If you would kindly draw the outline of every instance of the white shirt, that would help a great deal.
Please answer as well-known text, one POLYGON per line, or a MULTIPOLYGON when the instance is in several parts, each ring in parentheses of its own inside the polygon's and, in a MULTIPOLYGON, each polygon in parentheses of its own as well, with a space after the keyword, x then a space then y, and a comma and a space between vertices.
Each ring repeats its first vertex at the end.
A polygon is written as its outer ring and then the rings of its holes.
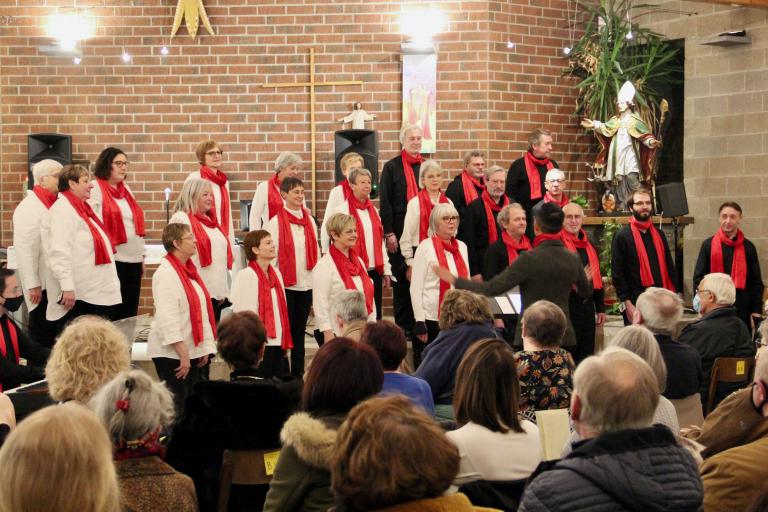
POLYGON ((333 214, 337 213, 337 208, 345 201, 343 187, 340 185, 336 185, 331 191, 328 198, 321 227, 321 245, 323 254, 328 252, 330 244, 330 237, 327 231, 327 223, 333 214))
MULTIPOLYGON (((316 327, 322 332, 335 329, 336 322, 331 317, 331 309, 333 298, 346 289, 342 279, 330 254, 325 254, 320 259, 313 272, 313 308, 316 327)), ((352 276, 352 280, 359 291, 363 293, 361 276, 352 276)), ((376 306, 373 302, 371 312, 368 316, 368 321, 376 322, 376 306)), ((371 279, 366 273, 362 278, 371 279)), ((365 264, 360 260, 361 266, 365 264)))
POLYGON ((23 291, 28 310, 32 311, 38 305, 30 303, 29 296, 29 289, 39 287, 43 290, 47 290, 47 283, 51 279, 43 247, 43 218, 48 216, 49 211, 34 193, 29 193, 21 202, 13 212, 13 244, 16 255, 18 275, 23 291))
MULTIPOLYGON (((297 282, 293 285, 286 288, 297 291, 306 291, 312 289, 312 280, 313 270, 307 270, 307 250, 305 240, 304 226, 290 223, 290 227, 294 245, 297 282)), ((270 219, 264 228, 271 234, 274 244, 278 249, 279 255, 280 233, 278 217, 277 215, 270 219)), ((298 218, 303 218, 303 211, 290 210, 286 206, 286 210, 298 218)), ((309 222, 317 237, 317 227, 314 219, 310 216, 309 222)), ((279 269, 279 257, 273 260, 273 265, 279 269)))
POLYGON ((538 427, 528 420, 521 420, 523 433, 510 431, 506 433, 494 432, 483 426, 471 422, 454 431, 447 432, 446 436, 457 446, 460 456, 460 469, 454 481, 456 486, 478 480, 505 481, 525 479, 530 476, 542 460, 541 445, 538 427))
MULTIPOLYGON (((431 238, 427 238, 418 245, 413 262, 410 289, 412 306, 415 320, 422 322, 426 320, 437 321, 438 315, 440 280, 431 268, 432 264, 437 264, 438 262, 433 243, 431 238)), ((447 250, 445 254, 448 268, 452 274, 457 275, 456 265, 453 257, 447 250)), ((458 240, 459 251, 468 269, 469 264, 467 248, 463 241, 458 240)))
MULTIPOLYGON (((127 242, 116 246, 115 260, 127 263, 142 263, 144 256, 144 238, 136 235, 133 214, 127 199, 115 199, 121 213, 126 232, 127 242)), ((103 222, 103 200, 102 191, 96 180, 92 181, 94 186, 88 201, 98 218, 103 222)), ((128 193, 133 195, 129 187, 125 185, 128 193)))
MULTIPOLYGON (((211 297, 220 300, 229 297, 229 271, 227 267, 227 240, 217 227, 212 228, 202 225, 211 243, 211 264, 206 267, 201 267, 198 253, 191 257, 197 269, 211 297)), ((183 212, 175 212, 170 220, 170 223, 180 223, 191 226, 188 214, 183 212)))
MULTIPOLYGON (((231 298, 233 312, 246 311, 251 311, 258 315, 259 311, 259 279, 254 270, 249 266, 239 272, 233 284, 231 298)), ((278 289, 275 287, 271 289, 273 317, 275 321, 275 326, 276 336, 268 339, 267 346, 281 346, 283 329, 279 312, 278 303, 278 289)), ((276 274, 279 282, 279 293, 284 294, 283 278, 279 270, 275 269, 276 274)), ((290 325, 284 327, 290 330, 290 325)))
POLYGON ((268 188, 270 185, 270 181, 266 180, 261 182, 257 187, 253 198, 249 215, 249 230, 252 231, 261 229, 269 221, 268 194, 268 188))
MULTIPOLYGON (((413 266, 414 248, 419 245, 420 227, 420 204, 418 195, 408 201, 403 230, 399 243, 401 253, 405 260, 407 266, 413 266)), ((433 231, 428 228, 428 238, 434 235, 433 231)), ((430 198, 433 206, 439 204, 430 198)), ((448 198, 448 203, 453 205, 452 201, 448 198)))
POLYGON ((178 355, 171 345, 180 341, 184 342, 187 347, 190 359, 194 359, 211 354, 215 354, 216 348, 208 314, 208 306, 203 289, 195 281, 191 281, 192 287, 196 293, 202 313, 203 340, 199 345, 195 346, 190 315, 189 303, 181 280, 176 271, 167 259, 163 258, 152 278, 152 293, 155 311, 148 339, 147 353, 150 358, 159 357, 174 359, 179 359, 178 355))
POLYGON ((95 265, 95 256, 94 241, 89 227, 66 198, 62 196, 53 205, 49 211, 49 215, 43 217, 43 243, 52 278, 48 285, 48 304, 46 318, 51 321, 59 319, 67 313, 66 309, 57 302, 62 291, 74 291, 76 299, 95 305, 114 305, 122 302, 121 293, 109 237, 93 221, 88 220, 102 238, 110 258, 110 264, 95 265))
MULTIPOLYGON (((223 205, 220 186, 210 181, 214 200, 214 204, 216 209, 217 219, 221 224, 223 217, 223 205)), ((225 188, 227 192, 227 196, 230 200, 230 213, 228 226, 222 226, 222 227, 228 235, 230 243, 235 244, 232 209, 232 205, 230 191, 230 183, 229 178, 225 184, 225 188)), ((206 179, 202 177, 200 170, 190 173, 184 182, 194 179, 206 179)))
MULTIPOLYGON (((357 210, 363 228, 363 232, 362 236, 365 236, 366 250, 369 264, 367 270, 373 270, 375 267, 375 259, 374 244, 381 244, 384 270, 383 275, 392 276, 391 268, 388 256, 388 252, 386 248, 383 236, 380 241, 374 240, 372 220, 367 209, 362 210, 357 210)), ((354 217, 351 212, 351 206, 348 201, 343 201, 337 208, 335 213, 342 213, 350 215, 354 217)), ((359 232, 357 236, 361 236, 359 232)))

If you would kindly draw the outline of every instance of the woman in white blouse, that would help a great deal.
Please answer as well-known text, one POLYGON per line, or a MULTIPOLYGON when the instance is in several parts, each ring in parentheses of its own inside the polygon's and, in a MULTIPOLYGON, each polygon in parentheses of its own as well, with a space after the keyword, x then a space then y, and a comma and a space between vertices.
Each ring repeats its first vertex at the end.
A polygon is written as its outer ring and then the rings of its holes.
POLYGON ((299 174, 303 162, 298 155, 288 152, 282 152, 275 161, 273 177, 260 183, 256 190, 253 198, 249 215, 249 230, 253 231, 263 228, 284 204, 280 192, 280 183, 287 177, 295 177, 299 174))
POLYGON ((377 312, 377 320, 381 319, 382 307, 382 293, 383 287, 390 287, 391 269, 384 239, 383 225, 377 210, 370 199, 370 195, 372 188, 372 177, 369 170, 362 168, 355 168, 350 171, 348 178, 352 193, 342 204, 337 207, 336 212, 347 214, 356 220, 358 238, 356 244, 358 254, 366 265, 368 274, 374 284, 374 294, 377 312))
POLYGON ((224 151, 216 140, 207 140, 199 143, 194 151, 201 168, 189 174, 185 181, 193 179, 201 179, 209 181, 212 186, 214 211, 218 222, 222 227, 230 242, 234 244, 234 233, 229 181, 227 175, 222 171, 224 151))
POLYGON ((137 315, 143 273, 145 224, 144 213, 126 183, 129 162, 125 153, 118 148, 108 147, 101 152, 96 161, 94 168, 95 182, 88 202, 102 222, 116 250, 115 256, 117 273, 119 278, 122 303, 115 308, 114 318, 117 320, 137 315))
POLYGON ((82 165, 68 165, 63 168, 59 176, 59 198, 51 207, 48 215, 43 218, 44 248, 52 278, 48 288, 49 298, 46 318, 51 321, 58 321, 56 331, 60 332, 66 323, 78 316, 89 314, 111 318, 116 304, 121 303, 120 286, 114 261, 114 248, 101 222, 87 202, 93 188, 90 173, 82 165))
POLYGON ((238 273, 232 286, 232 308, 234 312, 251 311, 257 314, 264 324, 267 335, 267 343, 259 370, 260 375, 265 378, 288 375, 289 371, 286 353, 293 346, 288 316, 283 278, 279 271, 272 266, 271 262, 277 255, 276 247, 269 232, 262 230, 250 231, 245 237, 242 245, 249 265, 238 273))
POLYGON ((376 307, 374 301, 374 288, 365 266, 356 249, 358 236, 357 223, 353 217, 338 212, 329 219, 327 229, 332 242, 327 253, 320 259, 313 272, 313 308, 316 326, 322 333, 326 342, 334 338, 331 308, 334 298, 344 289, 356 289, 365 295, 369 321, 376 321, 376 307))
POLYGON ((415 249, 420 242, 434 234, 429 228, 429 217, 434 206, 441 203, 453 204, 441 190, 443 172, 438 162, 431 159, 422 163, 419 172, 419 184, 421 189, 417 195, 408 202, 402 235, 399 241, 400 249, 408 268, 406 276, 410 278, 415 249))
POLYGON ((228 305, 230 270, 232 266, 232 248, 221 226, 216 220, 212 210, 214 200, 211 183, 207 180, 193 179, 185 182, 175 206, 170 222, 189 225, 197 244, 197 252, 192 258, 211 296, 216 322, 220 319, 221 310, 228 305))
POLYGON ((163 229, 162 242, 167 254, 161 261, 152 279, 152 293, 155 311, 148 340, 148 356, 152 358, 158 375, 173 393, 177 414, 181 414, 185 398, 204 374, 211 355, 215 354, 216 325, 213 316, 213 310, 208 292, 191 258, 196 252, 196 242, 188 225, 179 223, 170 223, 163 229))
POLYGON ((414 352, 419 359, 424 345, 434 340, 439 332, 438 313, 444 292, 453 287, 449 284, 442 282, 432 269, 432 264, 437 264, 455 273, 468 276, 468 254, 466 245, 455 238, 459 222, 458 211, 450 204, 441 203, 433 207, 430 217, 430 229, 434 232, 433 236, 424 240, 419 244, 413 259, 410 292, 415 321, 414 334, 418 340, 414 345, 414 352))
POLYGON ((304 341, 307 322, 312 304, 312 280, 313 272, 319 258, 319 247, 317 241, 317 229, 315 221, 308 209, 304 205, 304 188, 302 180, 295 177, 286 177, 280 186, 285 205, 267 224, 265 229, 270 233, 277 249, 276 266, 282 275, 285 288, 291 335, 294 347, 291 351, 291 374, 300 377, 304 372, 304 341))
POLYGON ((335 213, 337 209, 352 193, 349 183, 348 176, 350 171, 355 168, 364 167, 364 161, 361 155, 355 152, 351 152, 344 155, 339 162, 339 166, 344 179, 337 184, 330 192, 325 208, 323 220, 321 227, 321 243, 323 254, 328 251, 330 240, 327 234, 326 225, 329 218, 335 213))

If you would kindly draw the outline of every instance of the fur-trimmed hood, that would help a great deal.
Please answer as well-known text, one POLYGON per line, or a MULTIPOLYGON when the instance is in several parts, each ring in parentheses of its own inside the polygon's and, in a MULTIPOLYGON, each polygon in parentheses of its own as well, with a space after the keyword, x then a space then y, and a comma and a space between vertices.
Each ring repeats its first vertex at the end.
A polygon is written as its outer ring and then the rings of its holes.
POLYGON ((343 416, 330 416, 315 418, 304 412, 293 414, 286 422, 281 432, 281 440, 284 445, 290 445, 301 459, 309 465, 326 470, 330 470, 330 460, 335 443, 338 429, 343 420, 343 416))

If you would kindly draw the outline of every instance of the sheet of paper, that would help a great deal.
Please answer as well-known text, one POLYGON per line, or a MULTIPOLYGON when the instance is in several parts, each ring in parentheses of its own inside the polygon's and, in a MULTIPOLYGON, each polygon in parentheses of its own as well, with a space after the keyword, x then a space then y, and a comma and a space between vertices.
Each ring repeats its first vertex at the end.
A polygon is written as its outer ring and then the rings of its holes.
POLYGON ((536 411, 536 421, 539 429, 542 449, 543 460, 550 460, 559 459, 564 448, 569 441, 571 436, 569 416, 567 409, 555 409, 551 410, 546 410, 536 411))
POLYGON ((522 299, 520 290, 519 286, 517 286, 507 292, 507 296, 511 303, 514 310, 514 314, 522 314, 523 308, 522 299))
POLYGON ((506 315, 511 315, 515 313, 511 303, 506 296, 496 296, 495 299, 502 313, 506 315))

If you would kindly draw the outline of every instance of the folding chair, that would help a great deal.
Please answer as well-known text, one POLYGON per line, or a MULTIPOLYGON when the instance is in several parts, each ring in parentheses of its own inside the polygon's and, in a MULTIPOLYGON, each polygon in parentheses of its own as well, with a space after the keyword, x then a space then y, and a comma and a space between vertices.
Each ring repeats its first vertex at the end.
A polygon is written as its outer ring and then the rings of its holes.
POLYGON ((272 477, 266 472, 265 459, 265 454, 276 451, 279 449, 264 449, 260 450, 224 450, 219 478, 220 482, 220 488, 217 511, 222 512, 227 512, 231 487, 233 485, 251 485, 270 484, 272 477))
POLYGON ((751 357, 744 358, 730 357, 720 357, 715 359, 712 369, 708 394, 707 402, 705 410, 705 415, 712 411, 715 401, 718 382, 733 383, 742 383, 747 386, 752 381, 754 370, 755 360, 751 357))

